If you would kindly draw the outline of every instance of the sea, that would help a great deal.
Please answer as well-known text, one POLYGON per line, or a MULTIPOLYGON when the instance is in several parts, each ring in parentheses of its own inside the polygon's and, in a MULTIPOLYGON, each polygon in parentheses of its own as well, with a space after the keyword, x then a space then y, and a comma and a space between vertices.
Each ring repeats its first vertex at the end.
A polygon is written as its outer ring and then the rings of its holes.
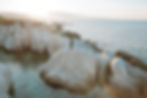
POLYGON ((142 21, 134 20, 117 20, 99 19, 88 19, 86 20, 78 20, 67 22, 65 26, 64 27, 65 30, 67 30, 75 32, 81 35, 82 38, 86 40, 91 40, 97 43, 99 46, 100 47, 107 51, 114 52, 119 50, 128 52, 133 55, 139 58, 145 62, 146 64, 147 62, 147 21, 140 20, 142 21))

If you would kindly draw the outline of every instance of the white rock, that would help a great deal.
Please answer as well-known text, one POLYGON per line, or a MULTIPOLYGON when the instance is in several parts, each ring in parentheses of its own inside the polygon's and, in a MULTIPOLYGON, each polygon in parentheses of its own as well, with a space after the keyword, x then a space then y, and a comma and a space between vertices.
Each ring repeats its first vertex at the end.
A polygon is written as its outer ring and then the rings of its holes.
POLYGON ((111 91, 115 94, 119 96, 123 96, 123 98, 143 98, 145 97, 141 97, 144 93, 145 91, 146 93, 147 83, 146 85, 147 81, 147 72, 145 72, 142 70, 133 66, 134 65, 131 65, 122 59, 120 58, 114 58, 111 63, 112 74, 110 78, 110 82, 109 86, 110 91, 111 91))
POLYGON ((84 52, 72 50, 69 50, 65 51, 61 51, 57 53, 53 56, 49 62, 44 68, 44 69, 41 74, 43 79, 50 85, 54 87, 66 89, 70 91, 82 93, 83 92, 87 92, 93 88, 96 84, 96 66, 97 62, 95 56, 91 54, 84 52))

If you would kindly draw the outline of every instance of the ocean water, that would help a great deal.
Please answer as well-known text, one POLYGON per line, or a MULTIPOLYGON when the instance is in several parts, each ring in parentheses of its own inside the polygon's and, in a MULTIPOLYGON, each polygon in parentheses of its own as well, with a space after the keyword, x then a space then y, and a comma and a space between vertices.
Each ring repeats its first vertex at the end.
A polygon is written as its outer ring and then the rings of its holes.
POLYGON ((76 21, 68 22, 64 29, 74 31, 78 33, 82 36, 83 39, 89 39, 96 42, 102 48, 107 51, 116 52, 114 51, 121 50, 126 51, 136 56, 141 59, 145 62, 147 63, 147 21, 128 21, 110 20, 102 20, 98 19, 96 20, 80 20, 76 21))

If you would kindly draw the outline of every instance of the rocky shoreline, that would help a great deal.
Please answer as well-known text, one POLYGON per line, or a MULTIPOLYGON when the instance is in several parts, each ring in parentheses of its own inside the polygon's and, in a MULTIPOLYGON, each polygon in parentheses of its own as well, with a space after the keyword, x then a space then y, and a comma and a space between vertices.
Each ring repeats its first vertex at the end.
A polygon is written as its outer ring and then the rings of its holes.
MULTIPOLYGON (((14 98, 48 98, 46 97, 55 98, 108 98, 112 97, 123 98, 131 98, 129 97, 138 98, 146 98, 147 87, 146 83, 147 79, 147 64, 146 64, 137 58, 127 53, 120 51, 113 54, 107 52, 97 46, 94 42, 88 41, 84 41, 78 34, 68 31, 64 31, 58 24, 53 26, 39 22, 30 21, 26 20, 18 20, 4 17, 0 17, 0 58, 1 66, 7 67, 11 70, 12 74, 10 75, 12 79, 11 79, 14 86, 14 98), (110 90, 104 90, 108 88, 110 90), (108 93, 108 91, 112 93, 108 93)), ((6 86, 5 94, 8 89, 6 86)), ((9 97, 2 97, 5 98, 11 98, 9 97)), ((10 81, 7 78, 6 81, 10 81)), ((0 84, 0 86, 4 84, 0 84)), ((0 97, 4 95, 2 94, 0 97)))

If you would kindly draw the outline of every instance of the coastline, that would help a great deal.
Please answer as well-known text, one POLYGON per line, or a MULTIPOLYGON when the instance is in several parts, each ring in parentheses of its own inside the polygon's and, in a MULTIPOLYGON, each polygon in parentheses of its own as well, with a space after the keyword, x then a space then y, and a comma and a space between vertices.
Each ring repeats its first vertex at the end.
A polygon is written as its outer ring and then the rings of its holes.
MULTIPOLYGON (((17 20, 17 22, 14 21, 10 22, 9 21, 5 24, 4 25, 4 30, 0 29, 3 31, 2 34, 4 37, 2 37, 0 45, 1 46, 0 50, 2 54, 6 56, 6 57, 3 56, 0 62, 5 65, 11 66, 10 67, 12 71, 12 75, 17 95, 16 93, 15 97, 18 98, 42 98, 42 96, 53 96, 53 98, 61 98, 62 95, 65 98, 94 98, 99 96, 103 96, 103 98, 110 98, 110 95, 108 95, 104 92, 102 88, 96 88, 101 93, 97 94, 95 90, 90 94, 86 95, 82 95, 72 94, 63 90, 59 90, 59 91, 46 86, 42 83, 44 82, 40 80, 38 73, 39 74, 40 70, 40 66, 44 65, 45 62, 49 60, 49 56, 53 54, 48 51, 52 51, 55 52, 54 50, 62 48, 67 48, 61 46, 58 44, 66 45, 70 43, 76 47, 77 47, 83 51, 83 47, 78 47, 83 45, 85 49, 85 46, 90 52, 95 53, 100 53, 104 52, 104 50, 98 47, 94 42, 90 41, 86 41, 83 39, 81 39, 80 35, 74 33, 70 31, 61 31, 59 30, 63 30, 58 26, 52 29, 47 29, 51 27, 45 26, 41 24, 41 26, 37 24, 38 25, 31 23, 29 20, 27 23, 23 22, 23 24, 17 20), (14 43, 6 45, 4 45, 8 43, 3 43, 4 39, 10 37, 14 38, 14 42, 21 41, 14 48, 12 44, 16 45, 14 43), (23 35, 17 36, 13 36, 13 33, 19 34, 22 29, 23 33, 27 32, 28 36, 27 34, 22 37, 21 36, 23 35), (60 46, 58 47, 53 47, 53 50, 47 49, 49 44, 52 46, 52 44, 53 43, 53 45, 58 45, 60 46), (28 35, 32 34, 33 31, 37 31, 37 33, 37 34, 32 35, 28 35), (64 42, 68 40, 75 40, 75 42, 70 41, 68 42, 64 42), (19 89, 23 88, 24 86, 24 91, 19 91, 19 89), (38 34, 43 39, 39 39, 37 35, 38 34), (8 27, 12 28, 8 30, 10 32, 7 32, 8 27), (40 96, 39 94, 42 90, 42 94, 40 96), (57 95, 52 92, 59 93, 57 95), (51 36, 49 35, 53 36, 53 38, 47 36, 51 36), (38 91, 35 89, 40 88, 38 91), (19 39, 20 36, 23 39, 19 39), (30 39, 34 38, 34 41, 30 39), (52 39, 48 41, 48 38, 52 39), (51 44, 49 43, 51 40, 52 42, 51 44), (34 48, 32 46, 35 44, 34 48), (39 63, 36 62, 37 59, 39 63), (36 36, 36 39, 33 37, 36 36), (30 38, 29 40, 26 38, 30 38), (6 61, 2 61, 6 59, 6 61), (4 33, 6 32, 9 34, 4 33), (18 38, 18 40, 16 39, 15 38, 18 38), (19 32, 16 31, 19 30, 19 32), (57 30, 54 29, 59 29, 57 30), (64 38, 63 40, 61 39, 64 38), (25 80, 30 80, 28 81, 25 80)), ((116 55, 122 58, 131 64, 136 64, 137 67, 140 67, 146 70, 147 68, 141 66, 147 66, 142 61, 135 57, 127 53, 121 52, 115 52, 117 53, 113 55, 116 55), (135 62, 131 62, 135 60, 135 62)), ((0 22, 0 24, 4 23, 5 21, 0 22)))

